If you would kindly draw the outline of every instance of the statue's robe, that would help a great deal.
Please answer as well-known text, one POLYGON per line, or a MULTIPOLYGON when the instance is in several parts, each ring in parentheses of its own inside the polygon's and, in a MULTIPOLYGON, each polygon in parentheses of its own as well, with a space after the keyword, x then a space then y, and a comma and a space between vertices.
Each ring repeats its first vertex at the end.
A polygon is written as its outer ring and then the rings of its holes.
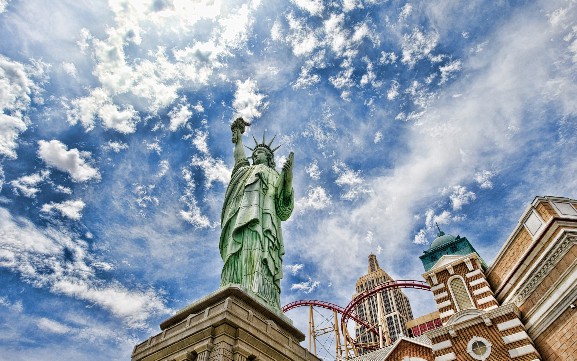
POLYGON ((284 250, 281 226, 281 221, 287 220, 291 214, 294 206, 294 198, 292 190, 283 190, 282 180, 278 172, 265 164, 251 165, 245 159, 236 163, 232 173, 231 180, 226 192, 221 219, 222 229, 219 246, 224 265, 221 276, 221 286, 236 284, 255 294, 271 306, 280 309, 280 281, 282 277, 282 258, 284 250))

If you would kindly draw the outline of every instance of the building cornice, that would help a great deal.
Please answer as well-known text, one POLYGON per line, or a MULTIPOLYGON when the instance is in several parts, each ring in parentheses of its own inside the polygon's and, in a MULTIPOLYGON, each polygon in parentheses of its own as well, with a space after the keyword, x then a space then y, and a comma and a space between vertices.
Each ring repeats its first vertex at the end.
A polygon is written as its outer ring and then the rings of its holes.
POLYGON ((457 331, 467 328, 479 323, 485 323, 487 326, 492 324, 491 320, 501 316, 513 313, 518 317, 520 316, 519 310, 515 304, 509 303, 490 311, 485 311, 480 309, 466 310, 460 312, 453 315, 449 321, 445 326, 425 332, 425 335, 431 339, 448 334, 455 338, 457 331), (471 314, 473 310, 479 311, 477 315, 459 322, 459 317, 464 315, 471 314))
POLYGON ((570 249, 571 245, 577 243, 577 230, 574 231, 562 232, 558 241, 554 242, 554 245, 538 263, 526 277, 519 282, 520 286, 511 292, 511 295, 505 299, 505 302, 513 302, 519 306, 529 297, 541 282, 549 273, 550 271, 567 252, 570 249))
POLYGON ((461 263, 463 263, 474 259, 480 262, 479 257, 475 251, 466 255, 461 256, 454 260, 449 263, 438 266, 445 257, 446 260, 446 256, 441 257, 433 267, 428 271, 421 275, 425 279, 434 275, 435 275, 442 271, 447 270, 456 266, 461 263))
MULTIPOLYGON (((491 285, 495 288, 494 292, 496 299, 502 299, 501 293, 506 291, 504 290, 512 284, 512 279, 518 271, 521 266, 527 262, 527 258, 534 252, 537 247, 543 244, 537 240, 551 237, 557 230, 565 228, 570 232, 574 231, 576 226, 575 219, 564 218, 558 217, 554 217, 546 224, 538 237, 536 237, 527 250, 522 255, 517 262, 498 285, 491 285)), ((486 277, 490 279, 490 273, 486 271, 486 277)))
MULTIPOLYGON (((521 230, 524 229, 524 223, 531 214, 531 210, 536 210, 536 207, 541 203, 547 203, 551 205, 553 209, 557 209, 552 202, 560 202, 575 203, 575 200, 563 197, 545 196, 537 196, 525 210, 520 217, 517 225, 511 234, 507 239, 497 254, 494 260, 486 272, 488 278, 495 267, 508 252, 507 252, 513 241, 521 230)), ((544 227, 543 232, 540 232, 533 237, 535 239, 545 232, 550 223, 557 219, 561 219, 575 221, 575 217, 567 217, 563 216, 559 214, 553 217, 544 227)))

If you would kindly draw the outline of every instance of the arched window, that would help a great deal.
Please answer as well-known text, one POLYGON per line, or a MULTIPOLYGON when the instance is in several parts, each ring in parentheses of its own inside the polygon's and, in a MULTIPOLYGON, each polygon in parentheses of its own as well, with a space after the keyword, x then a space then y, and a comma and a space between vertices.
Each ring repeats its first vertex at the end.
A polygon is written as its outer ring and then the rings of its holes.
POLYGON ((464 282, 462 278, 458 276, 453 276, 449 281, 449 286, 455 303, 457 307, 457 311, 460 311, 468 309, 474 309, 475 307, 471 298, 464 282))

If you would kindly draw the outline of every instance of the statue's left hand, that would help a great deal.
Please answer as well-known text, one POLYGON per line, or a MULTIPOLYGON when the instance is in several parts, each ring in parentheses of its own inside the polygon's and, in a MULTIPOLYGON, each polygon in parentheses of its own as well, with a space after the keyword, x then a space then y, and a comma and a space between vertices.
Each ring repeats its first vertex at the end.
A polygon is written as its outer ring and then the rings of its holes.
POLYGON ((289 190, 292 188, 293 167, 294 159, 294 154, 295 153, 291 152, 288 157, 287 161, 284 163, 282 171, 283 171, 285 187, 289 190))

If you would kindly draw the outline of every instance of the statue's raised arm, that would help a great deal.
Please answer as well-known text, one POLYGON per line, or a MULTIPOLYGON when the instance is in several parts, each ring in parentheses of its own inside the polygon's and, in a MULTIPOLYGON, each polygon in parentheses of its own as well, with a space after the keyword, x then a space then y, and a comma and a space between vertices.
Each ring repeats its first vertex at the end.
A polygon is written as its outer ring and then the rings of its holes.
POLYGON ((292 186, 294 154, 291 152, 280 173, 275 168, 274 155, 275 149, 270 148, 275 138, 267 144, 264 138, 260 144, 256 139, 254 148, 246 147, 252 151, 252 165, 246 157, 242 137, 246 126, 250 125, 241 118, 237 118, 231 125, 235 164, 225 196, 221 221, 220 251, 224 264, 221 276, 221 286, 237 285, 259 298, 273 308, 280 310, 280 281, 282 277, 282 258, 284 251, 281 222, 289 218, 294 207, 294 198, 292 186))
POLYGON ((246 126, 250 126, 251 125, 242 118, 238 117, 231 125, 232 137, 232 141, 235 145, 234 152, 235 163, 246 160, 246 156, 244 150, 242 140, 242 134, 244 134, 246 126))

